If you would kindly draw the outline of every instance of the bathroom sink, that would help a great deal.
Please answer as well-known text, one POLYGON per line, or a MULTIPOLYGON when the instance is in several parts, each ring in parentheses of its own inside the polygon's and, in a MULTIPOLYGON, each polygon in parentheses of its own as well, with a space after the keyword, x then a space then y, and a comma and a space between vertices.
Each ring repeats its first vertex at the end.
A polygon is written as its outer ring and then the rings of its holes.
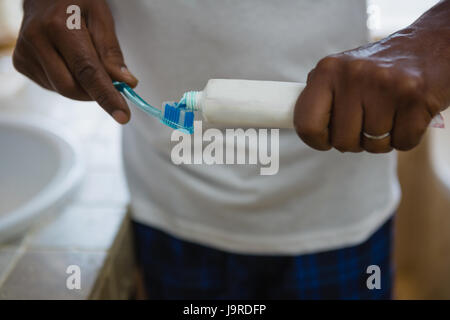
POLYGON ((59 128, 52 124, 40 119, 22 119, 27 116, 7 116, 0 113, 0 243, 24 233, 33 224, 43 217, 59 211, 70 199, 79 185, 84 172, 84 165, 76 142, 59 128))

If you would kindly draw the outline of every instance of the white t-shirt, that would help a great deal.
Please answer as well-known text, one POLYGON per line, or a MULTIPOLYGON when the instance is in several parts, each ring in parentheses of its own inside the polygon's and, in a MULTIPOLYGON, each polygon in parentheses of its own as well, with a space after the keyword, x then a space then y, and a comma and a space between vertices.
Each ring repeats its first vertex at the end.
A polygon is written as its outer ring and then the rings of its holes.
MULTIPOLYGON (((342 154, 334 150, 323 152, 313 150, 301 141, 293 130, 280 130, 280 161, 278 174, 271 176, 261 176, 257 165, 173 165, 170 155, 173 144, 170 139, 172 130, 133 107, 132 122, 125 126, 123 134, 123 151, 134 219, 186 240, 233 252, 265 254, 299 254, 333 249, 356 244, 365 240, 395 211, 400 195, 396 172, 396 153, 377 155, 365 153, 353 154, 342 154)), ((353 48, 367 42, 365 0, 288 0, 284 1, 238 0, 219 1, 205 0, 140 0, 128 1, 116 0, 111 2, 121 45, 129 68, 140 80, 137 92, 156 106, 165 101, 178 99, 186 90, 201 90, 210 78, 222 78, 305 82, 309 70, 313 68, 319 59, 329 54, 353 48)))

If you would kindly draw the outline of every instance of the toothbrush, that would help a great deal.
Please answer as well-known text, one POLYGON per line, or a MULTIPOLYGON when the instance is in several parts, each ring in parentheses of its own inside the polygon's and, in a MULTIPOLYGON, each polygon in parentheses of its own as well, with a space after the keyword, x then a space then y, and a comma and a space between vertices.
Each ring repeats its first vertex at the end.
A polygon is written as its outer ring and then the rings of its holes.
POLYGON ((176 129, 188 134, 192 134, 194 130, 193 124, 194 120, 194 112, 186 109, 186 104, 182 102, 179 103, 175 102, 165 102, 162 110, 152 106, 145 101, 132 89, 125 83, 114 81, 113 84, 118 91, 140 109, 149 115, 154 117, 160 120, 160 122, 174 129, 176 129))

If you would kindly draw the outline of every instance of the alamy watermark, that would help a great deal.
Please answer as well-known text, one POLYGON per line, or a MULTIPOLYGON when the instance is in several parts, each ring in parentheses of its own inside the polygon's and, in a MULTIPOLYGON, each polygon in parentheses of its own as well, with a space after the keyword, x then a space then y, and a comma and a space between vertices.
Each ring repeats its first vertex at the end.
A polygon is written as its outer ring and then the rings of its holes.
POLYGON ((369 265, 366 270, 366 273, 371 275, 367 278, 366 283, 366 285, 369 290, 380 289, 381 289, 381 270, 379 266, 377 265, 369 265))
POLYGON ((81 290, 81 268, 77 265, 69 265, 66 269, 66 274, 70 274, 69 275, 66 280, 66 288, 69 290, 81 290))
POLYGON ((66 13, 70 15, 66 20, 66 25, 69 30, 80 30, 81 28, 81 10, 79 6, 75 5, 71 5, 67 7, 66 12, 66 13))
POLYGON ((279 129, 257 129, 251 128, 245 129, 229 129, 221 130, 214 128, 210 128, 204 131, 202 127, 202 121, 194 121, 194 135, 185 134, 175 129, 171 136, 171 141, 176 143, 173 147, 171 153, 171 160, 176 165, 186 164, 227 165, 239 164, 260 165, 260 175, 273 175, 279 172, 279 129))

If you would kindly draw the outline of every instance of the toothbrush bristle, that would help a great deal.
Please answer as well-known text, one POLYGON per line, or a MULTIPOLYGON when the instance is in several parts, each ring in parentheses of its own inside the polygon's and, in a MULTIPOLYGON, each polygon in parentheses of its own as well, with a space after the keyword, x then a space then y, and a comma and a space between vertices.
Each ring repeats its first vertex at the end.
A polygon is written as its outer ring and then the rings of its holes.
POLYGON ((168 121, 178 124, 179 122, 180 113, 180 109, 173 107, 169 105, 166 105, 164 116, 168 121))
POLYGON ((193 130, 194 112, 187 111, 183 108, 179 108, 171 105, 171 104, 166 103, 164 108, 164 112, 162 120, 165 124, 175 129, 177 129, 187 133, 192 134, 193 130))
POLYGON ((185 115, 184 122, 184 126, 187 127, 193 127, 194 117, 194 113, 192 112, 186 112, 185 115))

